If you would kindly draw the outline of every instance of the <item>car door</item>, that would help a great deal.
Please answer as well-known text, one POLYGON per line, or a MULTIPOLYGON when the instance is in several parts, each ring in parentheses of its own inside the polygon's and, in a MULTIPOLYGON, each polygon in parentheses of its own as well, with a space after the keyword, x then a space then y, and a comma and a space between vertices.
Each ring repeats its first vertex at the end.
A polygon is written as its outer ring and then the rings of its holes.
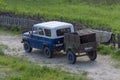
POLYGON ((33 29, 33 33, 30 38, 30 41, 29 41, 31 45, 33 48, 42 49, 43 45, 44 38, 43 38, 44 36, 44 32, 42 28, 38 28, 38 26, 36 29, 36 27, 33 29))
POLYGON ((36 39, 37 47, 38 49, 42 49, 43 47, 44 37, 44 33, 43 28, 38 28, 38 35, 36 35, 36 39))
POLYGON ((34 27, 31 35, 29 40, 30 44, 33 48, 37 48, 37 39, 38 31, 37 27, 34 27))

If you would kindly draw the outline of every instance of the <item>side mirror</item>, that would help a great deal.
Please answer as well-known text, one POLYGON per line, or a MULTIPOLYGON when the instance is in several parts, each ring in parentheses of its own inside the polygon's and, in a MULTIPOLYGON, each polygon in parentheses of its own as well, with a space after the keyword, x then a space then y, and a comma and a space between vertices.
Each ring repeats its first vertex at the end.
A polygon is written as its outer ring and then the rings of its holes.
POLYGON ((33 34, 32 31, 29 31, 29 36, 31 36, 33 34))

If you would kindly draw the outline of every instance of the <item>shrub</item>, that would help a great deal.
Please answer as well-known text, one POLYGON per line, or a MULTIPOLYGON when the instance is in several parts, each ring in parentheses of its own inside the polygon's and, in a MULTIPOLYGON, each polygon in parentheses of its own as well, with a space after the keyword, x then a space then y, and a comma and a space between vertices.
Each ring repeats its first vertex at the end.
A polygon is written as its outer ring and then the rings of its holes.
POLYGON ((116 50, 114 53, 113 55, 112 53, 112 57, 116 59, 120 60, 120 49, 116 50))
POLYGON ((0 56, 3 56, 4 55, 4 51, 0 48, 0 56))
POLYGON ((17 26, 13 26, 12 28, 11 26, 11 31, 17 31, 15 32, 20 31, 20 28, 17 26))
POLYGON ((100 45, 98 49, 98 51, 100 54, 107 55, 115 52, 113 50, 112 51, 110 47, 104 45, 100 45))
POLYGON ((8 46, 6 45, 0 44, 0 56, 1 56, 5 55, 3 50, 6 49, 8 49, 8 46))

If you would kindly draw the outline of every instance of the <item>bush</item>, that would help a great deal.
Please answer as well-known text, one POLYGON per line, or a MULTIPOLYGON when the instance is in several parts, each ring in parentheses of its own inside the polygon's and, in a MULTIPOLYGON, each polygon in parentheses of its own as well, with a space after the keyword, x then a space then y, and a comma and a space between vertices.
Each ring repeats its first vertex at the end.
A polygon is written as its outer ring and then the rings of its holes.
POLYGON ((106 55, 114 53, 113 49, 112 51, 110 47, 104 45, 100 45, 98 49, 98 52, 101 54, 106 55))
POLYGON ((4 26, 0 28, 0 33, 3 34, 9 34, 16 35, 21 34, 21 30, 20 27, 14 26, 7 28, 7 26, 4 26))
POLYGON ((8 46, 6 45, 0 44, 0 56, 1 56, 5 55, 3 50, 6 49, 8 49, 8 46))
POLYGON ((17 26, 13 26, 12 28, 11 26, 11 31, 15 31, 16 32, 20 31, 20 28, 17 26))
POLYGON ((120 49, 116 50, 114 53, 113 55, 112 53, 112 57, 116 59, 120 60, 120 49))
POLYGON ((4 55, 4 51, 0 48, 0 56, 3 56, 4 55))

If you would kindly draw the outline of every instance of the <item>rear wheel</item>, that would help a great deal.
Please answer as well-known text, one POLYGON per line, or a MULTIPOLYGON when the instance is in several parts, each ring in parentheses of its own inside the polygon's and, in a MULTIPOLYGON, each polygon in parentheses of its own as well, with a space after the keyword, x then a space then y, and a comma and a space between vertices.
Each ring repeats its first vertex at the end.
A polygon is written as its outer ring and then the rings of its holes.
POLYGON ((43 51, 45 56, 48 58, 52 58, 53 56, 52 50, 51 52, 50 49, 47 47, 45 47, 43 51))
POLYGON ((88 57, 89 57, 91 61, 93 61, 97 58, 97 54, 96 51, 90 51, 92 52, 88 52, 88 57))
POLYGON ((32 47, 30 45, 26 40, 23 45, 24 47, 25 52, 30 53, 32 51, 32 47))
POLYGON ((67 57, 70 64, 74 64, 76 61, 76 57, 74 53, 70 50, 68 50, 67 53, 67 57))

